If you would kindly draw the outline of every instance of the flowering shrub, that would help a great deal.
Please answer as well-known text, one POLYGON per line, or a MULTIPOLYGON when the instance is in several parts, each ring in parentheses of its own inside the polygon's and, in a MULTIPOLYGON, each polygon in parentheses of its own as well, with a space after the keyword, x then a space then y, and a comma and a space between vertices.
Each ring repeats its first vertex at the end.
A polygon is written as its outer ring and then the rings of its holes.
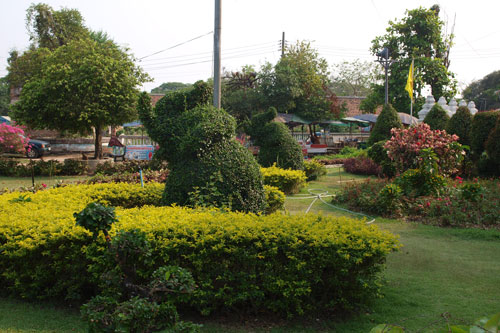
POLYGON ((24 154, 25 149, 28 145, 29 138, 24 137, 24 130, 20 127, 12 126, 5 123, 0 123, 0 153, 20 153, 24 154))
POLYGON ((461 162, 465 153, 461 145, 457 143, 458 137, 455 135, 449 135, 443 130, 431 130, 428 124, 422 123, 407 129, 395 129, 391 130, 392 138, 383 146, 387 149, 389 158, 393 161, 398 173, 404 172, 405 170, 417 168, 421 157, 421 151, 427 148, 431 148, 437 156, 438 160, 438 172, 442 175, 450 175, 458 171, 461 162))
POLYGON ((332 198, 332 202, 335 203, 345 204, 350 209, 356 211, 361 211, 367 213, 382 214, 378 199, 380 191, 390 183, 384 179, 378 179, 374 180, 368 179, 362 182, 349 183, 343 187, 341 191, 337 195, 332 198))

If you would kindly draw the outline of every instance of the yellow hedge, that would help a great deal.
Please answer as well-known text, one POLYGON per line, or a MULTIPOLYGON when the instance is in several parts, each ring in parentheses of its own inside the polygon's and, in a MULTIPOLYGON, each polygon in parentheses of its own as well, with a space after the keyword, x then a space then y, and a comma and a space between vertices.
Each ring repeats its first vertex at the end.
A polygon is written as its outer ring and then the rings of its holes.
MULTIPOLYGON (((377 295, 379 284, 379 275, 387 254, 399 246, 394 236, 357 220, 317 215, 284 216, 279 214, 263 216, 214 210, 195 210, 179 207, 159 207, 145 206, 131 209, 117 208, 118 222, 111 231, 112 236, 118 230, 140 229, 146 232, 153 248, 155 265, 178 265, 191 271, 199 287, 188 302, 202 313, 220 310, 253 309, 290 315, 315 310, 352 309, 377 295)), ((46 298, 86 299, 95 292, 99 276, 99 255, 105 248, 103 238, 98 240, 99 244, 92 244, 92 236, 81 227, 77 227, 72 214, 84 208, 87 203, 97 198, 103 202, 113 200, 120 202, 119 197, 130 198, 142 190, 145 197, 154 197, 160 186, 147 187, 143 190, 135 185, 104 184, 88 186, 75 186, 30 194, 30 202, 17 201, 19 193, 0 195, 0 255, 1 287, 23 297, 46 298)))
POLYGON ((286 194, 291 194, 298 193, 305 184, 307 178, 305 172, 301 170, 283 169, 280 168, 275 165, 266 168, 262 167, 261 170, 264 184, 276 187, 286 194))

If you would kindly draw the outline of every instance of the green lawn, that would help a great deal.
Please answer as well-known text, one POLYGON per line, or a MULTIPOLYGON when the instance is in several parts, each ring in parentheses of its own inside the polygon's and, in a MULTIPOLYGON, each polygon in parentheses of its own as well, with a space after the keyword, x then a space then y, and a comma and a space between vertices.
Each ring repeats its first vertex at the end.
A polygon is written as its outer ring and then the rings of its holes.
MULTIPOLYGON (((380 299, 374 299, 369 308, 356 315, 334 318, 312 317, 295 319, 291 321, 265 318, 241 318, 236 315, 230 315, 216 319, 195 318, 194 321, 205 323, 204 332, 367 332, 378 323, 395 323, 403 325, 412 332, 420 329, 424 332, 431 332, 442 325, 442 321, 434 325, 432 323, 440 320, 440 314, 447 312, 452 316, 454 323, 471 323, 478 317, 500 312, 500 231, 449 229, 422 225, 395 220, 378 218, 375 223, 382 228, 399 235, 404 246, 400 251, 389 256, 384 274, 385 283, 382 289, 384 297, 380 299)), ((0 300, 0 332, 85 332, 85 326, 78 316, 78 311, 58 308, 42 304, 28 303, 4 298, 0 300)), ((309 188, 317 189, 331 193, 337 190, 343 181, 363 178, 345 174, 337 169, 329 169, 328 175, 320 180, 309 184, 309 188)), ((293 214, 306 210, 312 199, 298 200, 287 198, 286 205, 288 212, 293 214)), ((311 210, 317 212, 321 211, 327 214, 343 214, 333 208, 317 202, 311 210)), ((308 193, 306 188, 301 193, 308 193)))

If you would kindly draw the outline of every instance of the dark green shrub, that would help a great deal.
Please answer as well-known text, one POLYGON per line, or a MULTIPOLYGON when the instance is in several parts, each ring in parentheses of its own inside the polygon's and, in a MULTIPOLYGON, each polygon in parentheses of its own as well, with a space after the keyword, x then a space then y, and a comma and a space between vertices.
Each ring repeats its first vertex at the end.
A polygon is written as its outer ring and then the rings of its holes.
POLYGON ((398 213, 402 205, 400 200, 403 194, 402 190, 398 185, 394 184, 388 184, 383 188, 381 189, 379 193, 377 198, 376 203, 378 207, 378 212, 383 215, 388 215, 390 216, 399 215, 398 213))
POLYGON ((65 159, 63 163, 60 167, 59 175, 68 175, 66 176, 75 175, 82 175, 87 173, 88 169, 88 164, 84 161, 73 159, 65 159))
POLYGON ((450 120, 450 118, 447 114, 445 110, 437 103, 434 104, 434 105, 425 117, 423 122, 429 125, 431 130, 442 130, 446 129, 448 121, 450 120))
POLYGON ((396 110, 389 104, 385 105, 377 119, 377 120, 372 130, 368 141, 368 145, 370 146, 377 142, 390 139, 392 135, 391 134, 391 128, 403 128, 402 124, 396 110))
POLYGON ((467 145, 470 146, 471 142, 470 138, 471 134, 472 122, 472 115, 467 107, 459 107, 454 115, 450 119, 447 125, 446 130, 448 134, 455 134, 459 137, 458 142, 463 145, 467 145))
POLYGON ((500 114, 497 118, 496 127, 491 131, 485 144, 486 151, 490 159, 496 166, 497 169, 496 174, 500 174, 500 114))
POLYGON ((190 91, 173 92, 161 99, 153 110, 147 94, 141 96, 139 107, 140 116, 151 138, 160 144, 158 156, 167 160, 170 172, 165 184, 163 204, 192 205, 192 194, 199 190, 207 192, 201 194, 210 196, 208 203, 218 207, 227 207, 233 210, 248 212, 262 212, 265 207, 264 191, 258 164, 248 150, 235 140, 235 120, 223 110, 207 105, 210 90, 206 84, 198 81, 190 91))
POLYGON ((373 179, 368 179, 362 182, 357 182, 347 183, 338 194, 331 199, 334 204, 342 204, 346 205, 348 209, 355 211, 361 211, 365 213, 370 213, 377 214, 381 213, 380 210, 379 196, 380 192, 385 186, 389 184, 387 180, 381 179, 371 180, 373 179))
POLYGON ((272 122, 277 114, 276 108, 271 108, 266 112, 256 115, 252 117, 250 125, 246 127, 246 132, 250 135, 255 145, 260 147, 258 158, 259 163, 264 167, 269 167, 275 164, 279 167, 285 169, 304 170, 302 150, 297 141, 292 136, 289 129, 282 123, 272 122))
POLYGON ((97 165, 95 172, 95 174, 110 175, 108 176, 115 175, 121 173, 133 173, 138 172, 140 168, 144 171, 148 170, 157 171, 167 170, 167 163, 156 158, 151 159, 150 161, 132 160, 127 160, 122 162, 116 163, 109 161, 104 162, 97 165))
POLYGON ((492 131, 495 126, 497 118, 500 114, 500 111, 488 111, 486 112, 479 112, 474 115, 472 123, 471 134, 471 150, 473 155, 476 160, 480 158, 485 149, 485 144, 491 131, 492 131))
MULTIPOLYGON (((107 238, 108 234, 112 224, 117 221, 115 214, 115 207, 107 207, 97 203, 89 203, 82 211, 78 213, 73 213, 76 221, 76 225, 83 227, 89 231, 93 233, 93 238, 96 239, 101 230, 107 238)), ((105 239, 109 240, 108 238, 105 239)))
POLYGON ((396 173, 396 169, 388 155, 388 151, 384 146, 387 141, 380 141, 373 144, 368 150, 368 157, 370 158, 381 167, 381 172, 384 176, 389 177, 393 177, 396 173))
POLYGON ((315 160, 312 160, 308 161, 304 161, 304 169, 307 179, 307 181, 310 181, 315 180, 323 176, 327 173, 326 169, 323 164, 315 160))

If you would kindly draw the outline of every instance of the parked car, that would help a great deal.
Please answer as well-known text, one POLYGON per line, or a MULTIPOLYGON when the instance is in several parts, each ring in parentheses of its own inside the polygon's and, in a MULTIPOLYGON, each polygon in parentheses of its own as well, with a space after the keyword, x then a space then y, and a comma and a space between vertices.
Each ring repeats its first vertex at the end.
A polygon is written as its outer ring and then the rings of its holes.
POLYGON ((26 150, 26 156, 29 158, 37 158, 42 156, 48 153, 50 153, 51 149, 51 145, 48 142, 40 140, 30 139, 28 144, 30 148, 26 150))

